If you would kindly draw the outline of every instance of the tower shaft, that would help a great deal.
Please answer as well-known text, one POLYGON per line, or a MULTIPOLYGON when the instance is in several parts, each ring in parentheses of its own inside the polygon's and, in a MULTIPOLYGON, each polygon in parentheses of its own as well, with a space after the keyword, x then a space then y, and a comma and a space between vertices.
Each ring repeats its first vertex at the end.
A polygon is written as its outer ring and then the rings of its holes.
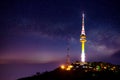
POLYGON ((82 44, 81 49, 82 50, 81 53, 81 62, 85 62, 85 42, 80 43, 82 44))
POLYGON ((86 52, 85 51, 85 42, 82 42, 82 53, 86 52))

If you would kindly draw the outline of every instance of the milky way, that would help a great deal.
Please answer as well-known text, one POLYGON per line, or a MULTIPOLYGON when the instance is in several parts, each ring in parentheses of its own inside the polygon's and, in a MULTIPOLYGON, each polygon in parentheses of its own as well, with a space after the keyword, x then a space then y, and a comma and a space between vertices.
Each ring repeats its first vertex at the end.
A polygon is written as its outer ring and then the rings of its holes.
MULTIPOLYGON (((75 56, 78 59, 80 56, 80 51, 81 53, 79 38, 81 30, 81 14, 84 10, 85 16, 85 28, 87 36, 86 50, 87 58, 88 56, 88 61, 94 60, 106 60, 103 58, 107 57, 109 62, 109 58, 114 59, 110 56, 112 55, 120 50, 120 36, 119 38, 120 32, 120 27, 119 29, 120 23, 119 6, 117 2, 113 1, 109 1, 109 3, 107 0, 103 1, 103 0, 96 2, 98 1, 71 1, 73 0, 67 1, 35 1, 16 1, 12 0, 14 1, 1 1, 1 15, 0 22, 1 20, 0 29, 1 43, 0 52, 1 50, 0 57, 1 63, 5 63, 3 62, 10 63, 14 63, 14 59, 15 60, 19 62, 31 62, 40 63, 52 61, 59 61, 63 59, 66 53, 67 40, 69 37, 69 41, 71 48, 71 55, 74 59, 75 56), (56 59, 53 59, 54 56, 56 56, 56 59)), ((117 62, 112 62, 115 63, 117 62)))

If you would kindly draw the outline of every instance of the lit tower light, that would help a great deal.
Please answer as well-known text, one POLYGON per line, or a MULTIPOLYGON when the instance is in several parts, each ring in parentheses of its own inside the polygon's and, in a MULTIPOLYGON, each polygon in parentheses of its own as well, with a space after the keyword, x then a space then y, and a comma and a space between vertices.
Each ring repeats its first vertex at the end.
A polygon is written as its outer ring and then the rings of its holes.
POLYGON ((85 46, 86 38, 84 26, 84 12, 82 15, 82 29, 80 37, 81 47, 81 62, 83 62, 84 64, 85 60, 85 46))

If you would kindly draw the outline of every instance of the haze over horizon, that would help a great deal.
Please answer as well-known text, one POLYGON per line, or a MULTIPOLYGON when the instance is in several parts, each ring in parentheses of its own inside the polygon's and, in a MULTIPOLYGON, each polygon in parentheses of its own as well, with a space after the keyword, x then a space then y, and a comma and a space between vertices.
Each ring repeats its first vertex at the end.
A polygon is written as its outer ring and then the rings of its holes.
MULTIPOLYGON (((25 74, 27 75, 34 72, 38 70, 42 70, 44 68, 42 64, 47 64, 51 65, 50 66, 54 65, 50 70, 61 64, 65 62, 67 43, 68 45, 68 41, 70 45, 70 53, 71 61, 80 60, 81 48, 81 43, 79 42, 81 30, 82 13, 84 12, 85 14, 85 28, 87 39, 87 41, 85 47, 86 61, 98 61, 109 62, 115 64, 120 64, 120 36, 119 38, 120 32, 120 6, 118 1, 112 0, 96 0, 98 1, 92 0, 58 0, 9 0, 1 0, 0 3, 0 37, 1 37, 0 44, 0 63, 2 72, 0 72, 0 74, 4 75, 6 74, 7 76, 13 72, 11 71, 10 73, 10 66, 15 65, 23 65, 33 64, 30 69, 34 69, 29 72, 25 74), (42 66, 40 67, 34 67, 33 65, 39 64, 42 66)), ((14 70, 13 73, 15 72, 15 67, 11 70, 14 70)), ((48 65, 46 66, 48 71, 49 69, 48 65)), ((10 79, 12 80, 14 76, 12 75, 13 77, 10 79)), ((18 66, 17 67, 16 69, 19 69, 18 66)), ((23 68, 26 69, 27 67, 23 68)), ((22 70, 21 73, 22 75, 22 70)))

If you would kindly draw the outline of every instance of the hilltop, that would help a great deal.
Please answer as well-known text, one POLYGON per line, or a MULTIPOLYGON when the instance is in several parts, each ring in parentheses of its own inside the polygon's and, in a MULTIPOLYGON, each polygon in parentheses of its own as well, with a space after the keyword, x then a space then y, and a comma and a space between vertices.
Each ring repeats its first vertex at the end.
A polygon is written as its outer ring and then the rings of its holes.
POLYGON ((78 61, 75 62, 70 65, 72 66, 69 70, 68 68, 67 70, 68 66, 63 67, 65 68, 59 67, 52 71, 48 72, 40 73, 36 73, 35 75, 28 77, 17 79, 18 80, 116 80, 114 79, 119 80, 120 78, 120 65, 116 65, 108 63, 102 62, 88 62, 84 64, 80 65, 82 64, 78 61))

